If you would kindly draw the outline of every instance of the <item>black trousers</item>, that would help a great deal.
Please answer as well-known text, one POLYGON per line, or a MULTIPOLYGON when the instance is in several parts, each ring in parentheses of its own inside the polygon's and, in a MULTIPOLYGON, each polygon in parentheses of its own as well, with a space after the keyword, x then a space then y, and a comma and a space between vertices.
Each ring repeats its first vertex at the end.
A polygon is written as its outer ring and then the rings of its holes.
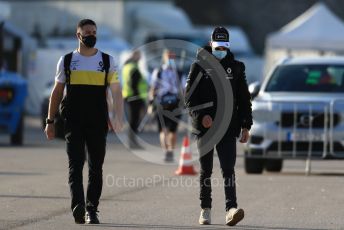
POLYGON ((144 101, 140 99, 139 100, 135 100, 131 101, 126 100, 126 101, 128 108, 128 118, 129 124, 133 132, 136 133, 139 125, 140 119, 140 113, 144 106, 144 101))
POLYGON ((85 205, 87 210, 97 210, 102 190, 103 180, 102 172, 103 172, 102 168, 105 156, 106 142, 107 130, 105 125, 93 124, 80 124, 76 123, 68 124, 68 121, 65 125, 66 148, 69 161, 69 179, 68 179, 71 195, 71 206, 72 210, 77 204, 85 205), (83 168, 86 157, 86 151, 87 153, 87 159, 89 171, 88 174, 88 182, 86 198, 86 205, 85 204, 85 200, 83 184, 83 168))
MULTIPOLYGON (((225 202, 226 211, 233 207, 236 208, 237 206, 235 176, 234 168, 236 160, 236 138, 227 134, 219 141, 219 142, 216 146, 216 148, 224 180, 225 202)), ((214 148, 211 151, 204 155, 200 157, 200 192, 201 208, 212 208, 212 201, 211 194, 212 190, 211 185, 211 176, 213 168, 213 164, 214 148)), ((197 140, 199 144, 199 142, 202 137, 197 140)))
POLYGON ((143 100, 139 99, 140 100, 136 100, 130 101, 126 100, 127 110, 127 114, 130 127, 130 129, 128 129, 128 136, 129 146, 135 146, 138 144, 137 141, 136 134, 137 134, 140 121, 140 115, 141 111, 145 105, 143 100))

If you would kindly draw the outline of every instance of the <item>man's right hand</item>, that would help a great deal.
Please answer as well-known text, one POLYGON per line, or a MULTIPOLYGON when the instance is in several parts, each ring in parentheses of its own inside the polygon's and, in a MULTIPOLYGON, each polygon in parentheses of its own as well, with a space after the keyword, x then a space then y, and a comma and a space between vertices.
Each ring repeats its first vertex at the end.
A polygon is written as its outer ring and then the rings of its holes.
POLYGON ((46 124, 45 131, 46 136, 48 140, 51 140, 55 138, 55 125, 53 124, 46 124))
POLYGON ((202 123, 203 127, 208 128, 210 128, 212 125, 213 120, 212 119, 210 115, 205 115, 202 119, 202 123))

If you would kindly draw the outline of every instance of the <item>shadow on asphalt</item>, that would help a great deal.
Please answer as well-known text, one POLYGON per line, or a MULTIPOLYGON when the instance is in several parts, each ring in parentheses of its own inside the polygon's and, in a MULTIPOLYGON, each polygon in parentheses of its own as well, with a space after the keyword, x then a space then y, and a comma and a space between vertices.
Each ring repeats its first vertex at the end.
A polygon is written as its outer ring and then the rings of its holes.
POLYGON ((254 230, 255 228, 255 230, 259 229, 276 230, 325 230, 327 229, 311 228, 300 228, 284 227, 277 227, 261 226, 255 226, 245 225, 241 225, 243 226, 239 226, 241 227, 236 229, 254 230))
MULTIPOLYGON (((105 223, 101 223, 103 224, 95 225, 86 225, 84 226, 101 227, 123 228, 144 229, 156 229, 154 228, 163 229, 211 229, 209 230, 216 229, 221 229, 228 228, 228 226, 224 225, 217 224, 198 226, 200 227, 190 226, 166 225, 160 225, 138 224, 119 224, 105 223)), ((274 230, 325 230, 327 229, 300 228, 280 227, 259 226, 241 225, 237 225, 239 226, 230 227, 230 229, 253 230, 261 229, 274 230)))
MULTIPOLYGON (((12 145, 8 143, 0 143, 0 147, 3 147, 15 149, 35 148, 46 148, 48 146, 54 148, 60 148, 59 144, 56 140, 49 142, 48 141, 44 142, 38 142, 34 143, 33 141, 30 143, 25 143, 22 145, 12 145), (55 146, 50 143, 54 142, 55 146)), ((61 143, 65 143, 63 142, 61 141, 61 143)))
POLYGON ((312 175, 317 176, 344 176, 344 173, 335 173, 327 172, 329 173, 325 172, 323 173, 312 173, 311 176, 314 176, 312 175))
POLYGON ((42 173, 26 172, 7 172, 5 171, 1 172, 0 170, 0 176, 30 176, 41 175, 45 175, 42 173))
POLYGON ((69 201, 70 197, 54 196, 43 196, 39 195, 41 196, 25 195, 0 195, 0 198, 14 198, 31 199, 68 199, 69 201))
MULTIPOLYGON (((69 200, 72 198, 65 196, 46 196, 38 195, 40 196, 28 195, 14 195, 4 194, 0 194, 0 198, 11 198, 28 199, 50 199, 65 200, 69 200)), ((134 201, 132 200, 116 199, 108 198, 102 198, 99 200, 104 201, 134 201)))
POLYGON ((283 172, 279 173, 266 173, 262 175, 269 176, 303 176, 307 177, 320 176, 329 177, 344 176, 344 172, 310 172, 312 173, 308 176, 305 175, 305 172, 283 172))
MULTIPOLYGON (((192 226, 169 225, 162 225, 138 224, 116 224, 106 223, 102 223, 99 225, 86 225, 84 226, 101 227, 118 228, 122 228, 141 229, 224 229, 225 226, 223 225, 206 225, 198 227, 192 226)), ((245 229, 243 228, 230 228, 233 229, 245 229)))

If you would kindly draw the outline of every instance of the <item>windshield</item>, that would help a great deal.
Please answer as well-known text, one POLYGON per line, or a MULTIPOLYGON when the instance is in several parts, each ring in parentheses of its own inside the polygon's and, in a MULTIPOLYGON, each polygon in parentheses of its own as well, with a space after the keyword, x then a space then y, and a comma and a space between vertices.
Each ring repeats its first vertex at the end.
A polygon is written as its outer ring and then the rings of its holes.
POLYGON ((277 67, 269 81, 266 88, 266 92, 331 92, 335 93, 339 92, 344 93, 344 65, 317 64, 315 65, 286 65, 277 67))

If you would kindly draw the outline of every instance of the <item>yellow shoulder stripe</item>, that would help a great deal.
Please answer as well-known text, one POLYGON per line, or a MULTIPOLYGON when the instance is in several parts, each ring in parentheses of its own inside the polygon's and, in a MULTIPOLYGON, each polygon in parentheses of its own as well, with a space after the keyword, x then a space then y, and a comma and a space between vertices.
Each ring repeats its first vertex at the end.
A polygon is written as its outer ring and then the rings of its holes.
MULTIPOLYGON (((71 71, 70 82, 71 85, 91 85, 100 86, 104 85, 105 72, 90 71, 86 71, 74 70, 75 71, 71 71)), ((114 83, 118 81, 118 77, 116 72, 108 75, 108 82, 109 84, 114 83)))

